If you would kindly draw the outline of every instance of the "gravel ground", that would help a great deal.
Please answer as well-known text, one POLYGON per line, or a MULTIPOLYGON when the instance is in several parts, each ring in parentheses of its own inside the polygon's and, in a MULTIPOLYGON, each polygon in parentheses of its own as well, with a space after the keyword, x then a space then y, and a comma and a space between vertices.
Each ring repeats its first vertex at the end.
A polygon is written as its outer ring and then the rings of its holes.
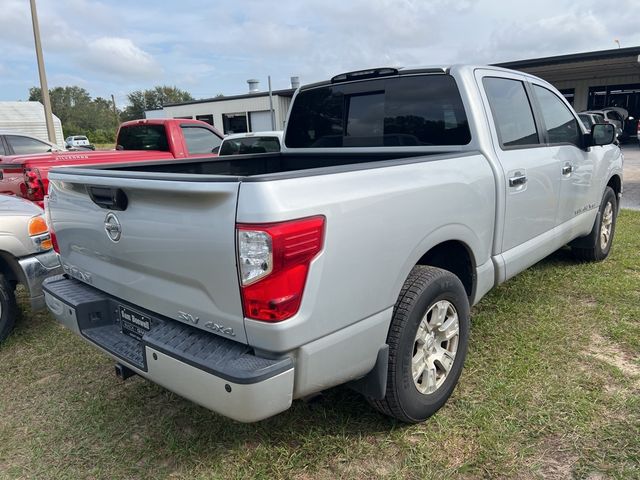
POLYGON ((636 210, 640 210, 640 149, 637 142, 623 145, 624 159, 624 173, 623 197, 621 207, 636 210))

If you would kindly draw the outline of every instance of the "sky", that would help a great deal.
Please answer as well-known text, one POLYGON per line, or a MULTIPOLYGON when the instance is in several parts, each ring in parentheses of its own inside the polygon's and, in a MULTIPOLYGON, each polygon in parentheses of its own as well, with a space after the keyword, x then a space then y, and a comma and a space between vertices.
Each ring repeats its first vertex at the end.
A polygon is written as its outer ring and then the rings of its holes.
MULTIPOLYGON (((115 95, 119 109, 125 106, 127 92, 159 85, 172 85, 188 91, 196 98, 247 93, 247 78, 260 79, 260 90, 267 90, 267 75, 271 76, 273 89, 289 88, 292 74, 300 77, 302 84, 322 80, 342 72, 373 67, 470 63, 481 64, 614 48, 618 39, 622 47, 640 46, 640 29, 637 25, 637 0, 615 0, 615 5, 601 0, 510 0, 279 0, 274 2, 254 0, 126 0, 36 0, 49 87, 75 85, 86 88, 93 97, 115 95)), ((27 100, 29 87, 39 85, 28 0, 0 0, 0 100, 27 100)))

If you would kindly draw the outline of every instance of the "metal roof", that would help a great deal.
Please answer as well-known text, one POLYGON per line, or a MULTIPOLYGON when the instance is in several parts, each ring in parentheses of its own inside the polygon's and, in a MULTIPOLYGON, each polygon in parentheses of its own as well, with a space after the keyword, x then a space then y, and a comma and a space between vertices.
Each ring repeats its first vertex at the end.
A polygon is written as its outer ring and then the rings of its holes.
POLYGON ((587 52, 537 58, 497 63, 493 65, 512 69, 517 69, 576 62, 620 58, 640 55, 640 45, 633 47, 619 48, 613 49, 587 52))

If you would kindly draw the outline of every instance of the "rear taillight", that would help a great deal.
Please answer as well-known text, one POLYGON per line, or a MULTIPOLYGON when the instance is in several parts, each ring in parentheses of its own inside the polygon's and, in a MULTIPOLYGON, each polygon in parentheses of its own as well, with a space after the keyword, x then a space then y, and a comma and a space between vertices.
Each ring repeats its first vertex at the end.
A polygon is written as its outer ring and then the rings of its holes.
POLYGON ((25 168, 23 174, 24 178, 24 182, 21 186, 22 194, 28 199, 32 201, 42 201, 45 194, 44 187, 39 170, 36 168, 33 169, 29 168, 25 168))
POLYGON ((325 216, 317 216, 291 221, 266 224, 237 224, 238 260, 243 306, 245 317, 268 322, 276 322, 288 319, 297 313, 301 303, 310 263, 323 247, 325 216))
POLYGON ((49 198, 50 197, 46 196, 44 198, 45 219, 49 230, 49 234, 51 242, 52 247, 55 252, 59 254, 60 252, 59 246, 56 235, 54 231, 49 208, 48 206, 49 198))

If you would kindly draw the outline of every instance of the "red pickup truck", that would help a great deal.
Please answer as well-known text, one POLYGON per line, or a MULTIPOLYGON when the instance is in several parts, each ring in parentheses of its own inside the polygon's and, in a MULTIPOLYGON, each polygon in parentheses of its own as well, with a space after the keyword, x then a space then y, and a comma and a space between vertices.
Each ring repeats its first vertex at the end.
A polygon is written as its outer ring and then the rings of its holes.
POLYGON ((181 119, 149 119, 125 122, 121 124, 116 137, 116 149, 108 151, 87 151, 51 152, 28 155, 16 155, 0 157, 0 193, 20 196, 34 202, 42 207, 44 198, 48 188, 48 170, 55 167, 71 165, 75 166, 108 163, 124 163, 154 160, 207 157, 216 156, 222 139, 222 134, 208 124, 197 120, 181 119))

